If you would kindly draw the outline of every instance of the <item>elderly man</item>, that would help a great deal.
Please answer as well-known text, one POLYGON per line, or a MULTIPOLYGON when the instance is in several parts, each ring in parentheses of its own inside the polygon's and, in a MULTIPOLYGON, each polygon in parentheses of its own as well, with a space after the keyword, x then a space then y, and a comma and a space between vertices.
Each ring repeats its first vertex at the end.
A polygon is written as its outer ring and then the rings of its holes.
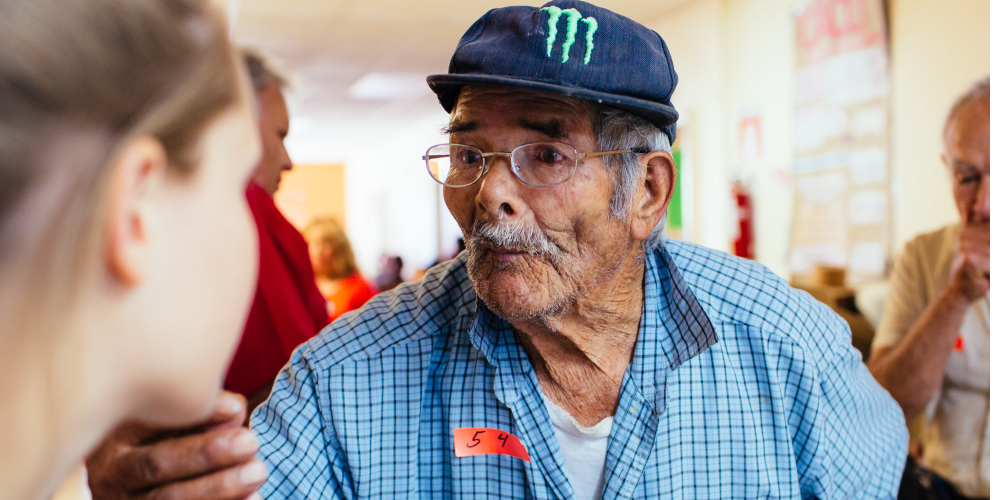
POLYGON ((669 100, 677 79, 665 44, 656 33, 624 17, 583 2, 560 0, 541 8, 511 7, 492 10, 475 23, 460 41, 447 74, 427 79, 451 117, 446 144, 429 148, 424 160, 467 240, 468 252, 346 315, 297 351, 275 382, 271 397, 250 418, 271 473, 261 492, 266 498, 888 498, 895 495, 907 450, 902 411, 871 376, 850 344, 850 332, 833 312, 787 285, 760 265, 689 244, 659 239, 675 176, 670 150, 677 115, 669 100))
POLYGON ((948 498, 989 497, 989 255, 990 181, 989 78, 976 84, 954 104, 945 122, 943 159, 951 174, 953 195, 960 215, 960 223, 915 238, 906 245, 894 268, 884 316, 874 340, 870 365, 873 375, 893 395, 920 434, 924 461, 935 476, 933 488, 951 490, 948 498))

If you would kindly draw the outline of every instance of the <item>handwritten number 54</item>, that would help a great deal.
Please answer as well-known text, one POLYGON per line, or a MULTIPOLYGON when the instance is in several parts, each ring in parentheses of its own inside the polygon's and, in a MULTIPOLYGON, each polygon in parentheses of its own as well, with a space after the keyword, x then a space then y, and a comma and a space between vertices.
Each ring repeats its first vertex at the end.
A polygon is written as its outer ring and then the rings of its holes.
MULTIPOLYGON (((472 441, 466 444, 466 448, 473 448, 481 444, 482 441, 478 438, 479 435, 487 431, 476 431, 472 437, 472 441)), ((501 447, 505 448, 506 444, 509 434, 505 434, 501 432, 497 435, 497 440, 502 443, 501 447)))

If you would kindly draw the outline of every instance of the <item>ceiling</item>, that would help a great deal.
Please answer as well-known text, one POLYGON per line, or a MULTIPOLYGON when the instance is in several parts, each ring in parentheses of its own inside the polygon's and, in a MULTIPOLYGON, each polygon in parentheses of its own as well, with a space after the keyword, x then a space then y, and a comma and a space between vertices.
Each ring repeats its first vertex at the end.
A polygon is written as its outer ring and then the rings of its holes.
MULTIPOLYGON (((337 154, 331 151, 326 159, 315 151, 305 152, 303 146, 331 134, 370 133, 373 126, 382 128, 419 119, 440 110, 430 90, 418 89, 393 100, 359 100, 351 97, 350 87, 370 73, 407 73, 411 78, 446 72, 450 57, 460 37, 473 22, 491 8, 526 3, 492 0, 227 0, 233 37, 241 45, 255 47, 275 60, 278 68, 292 80, 288 95, 293 121, 289 147, 296 161, 334 160, 337 154)), ((682 5, 696 0, 605 0, 601 5, 640 22, 653 20, 682 5)))

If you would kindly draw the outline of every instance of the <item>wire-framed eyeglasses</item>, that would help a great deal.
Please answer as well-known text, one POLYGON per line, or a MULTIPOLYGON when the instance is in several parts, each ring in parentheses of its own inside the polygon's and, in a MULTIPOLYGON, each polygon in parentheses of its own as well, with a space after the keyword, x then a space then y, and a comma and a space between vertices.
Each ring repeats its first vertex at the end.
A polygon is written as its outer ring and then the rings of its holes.
POLYGON ((434 180, 445 186, 457 188, 469 186, 477 182, 489 169, 487 158, 498 156, 509 157, 512 171, 516 177, 526 184, 539 187, 554 186, 566 181, 575 173, 580 161, 585 158, 627 153, 642 154, 647 152, 633 149, 585 153, 579 153, 573 146, 559 142, 539 142, 522 145, 508 153, 502 152, 485 153, 477 147, 459 144, 441 144, 430 147, 423 157, 428 171, 434 180))

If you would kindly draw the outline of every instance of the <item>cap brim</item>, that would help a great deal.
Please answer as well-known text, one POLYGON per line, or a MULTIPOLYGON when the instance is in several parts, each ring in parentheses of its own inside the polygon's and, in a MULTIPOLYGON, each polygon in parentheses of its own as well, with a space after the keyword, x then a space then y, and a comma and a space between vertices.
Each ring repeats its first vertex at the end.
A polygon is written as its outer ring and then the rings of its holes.
POLYGON ((672 142, 674 138, 673 126, 677 121, 679 113, 671 106, 642 99, 578 88, 501 76, 466 74, 461 75, 451 74, 427 76, 428 84, 446 111, 451 112, 455 105, 461 88, 471 84, 511 87, 548 93, 595 102, 622 110, 644 118, 669 135, 672 142))

